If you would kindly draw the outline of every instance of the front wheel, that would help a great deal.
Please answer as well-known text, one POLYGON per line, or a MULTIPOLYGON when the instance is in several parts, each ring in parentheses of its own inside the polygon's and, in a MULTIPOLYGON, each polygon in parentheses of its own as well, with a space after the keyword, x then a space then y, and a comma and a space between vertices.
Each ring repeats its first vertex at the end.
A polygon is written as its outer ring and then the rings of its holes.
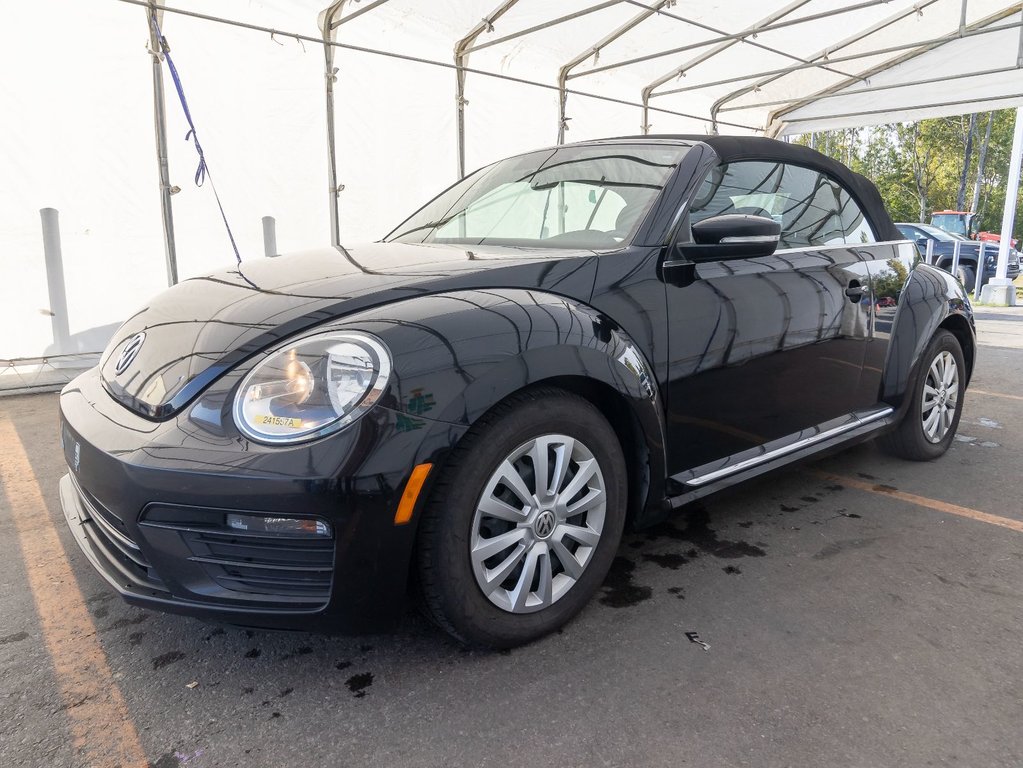
POLYGON ((463 643, 500 649, 531 641, 562 626, 586 604, 605 578, 618 546, 625 520, 626 467, 616 434, 598 410, 586 400, 556 388, 539 388, 516 395, 499 405, 476 423, 452 454, 424 512, 419 542, 419 572, 425 606, 434 621, 463 643))
POLYGON ((953 441, 961 415, 964 400, 966 368, 960 343, 953 334, 945 330, 939 330, 932 339, 922 359, 922 365, 915 379, 911 402, 899 425, 891 432, 879 438, 882 447, 890 453, 906 459, 922 461, 938 458, 946 452, 953 441))

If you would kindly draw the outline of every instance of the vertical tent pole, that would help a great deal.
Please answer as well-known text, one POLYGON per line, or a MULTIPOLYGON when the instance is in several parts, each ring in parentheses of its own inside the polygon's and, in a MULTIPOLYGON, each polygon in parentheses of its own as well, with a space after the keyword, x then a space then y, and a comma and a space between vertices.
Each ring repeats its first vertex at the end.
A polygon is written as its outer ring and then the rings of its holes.
POLYGON ((324 47, 328 174, 329 178, 329 207, 331 245, 340 246, 339 197, 344 188, 338 181, 335 135, 334 88, 337 79, 337 69, 334 65, 335 44, 337 36, 336 30, 339 26, 368 12, 389 1, 387 0, 373 0, 342 19, 341 15, 348 0, 337 0, 318 14, 318 25, 320 29, 324 47))
POLYGON ((335 136, 334 87, 337 78, 334 63, 334 47, 331 43, 336 39, 334 19, 339 16, 347 0, 337 0, 320 13, 318 20, 323 40, 325 67, 325 83, 328 173, 328 194, 330 225, 330 241, 333 246, 340 245, 339 206, 339 188, 336 157, 335 136))
POLYGON ((464 97, 466 76, 465 65, 470 49, 480 35, 484 32, 494 32, 494 23, 519 1, 517 0, 505 0, 478 23, 462 38, 457 42, 454 48, 454 61, 456 68, 456 90, 457 160, 458 165, 457 170, 459 179, 464 178, 466 173, 465 164, 465 107, 468 103, 464 97))
POLYGON ((157 40, 153 22, 154 18, 162 29, 163 12, 152 7, 147 10, 152 64, 154 108, 154 119, 161 200, 161 207, 168 286, 178 283, 178 276, 171 196, 172 190, 169 179, 169 168, 166 131, 166 117, 161 48, 161 41, 157 40))
MULTIPOLYGON (((645 20, 659 12, 665 6, 672 0, 661 0, 650 7, 643 6, 644 10, 612 31, 589 48, 583 51, 560 68, 558 76, 559 104, 558 145, 564 144, 568 120, 567 113, 567 102, 568 96, 567 81, 571 78, 571 71, 591 57, 596 58, 602 49, 625 35, 645 20)), ((644 127, 647 123, 646 114, 648 110, 644 109, 644 127)))

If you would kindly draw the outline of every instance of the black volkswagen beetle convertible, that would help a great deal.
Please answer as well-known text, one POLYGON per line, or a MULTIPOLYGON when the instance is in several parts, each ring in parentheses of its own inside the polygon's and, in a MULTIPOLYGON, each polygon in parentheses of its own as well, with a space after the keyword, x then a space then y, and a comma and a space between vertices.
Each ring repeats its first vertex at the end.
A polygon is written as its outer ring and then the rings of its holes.
POLYGON ((563 625, 586 604, 605 578, 626 525, 645 527, 699 497, 807 456, 877 436, 897 456, 930 460, 945 453, 956 431, 976 352, 972 311, 962 288, 950 274, 915 262, 916 248, 895 229, 872 183, 812 150, 761 138, 662 136, 596 141, 545 149, 495 163, 456 183, 377 243, 245 262, 239 268, 185 281, 153 299, 119 329, 97 368, 69 383, 60 397, 62 442, 70 470, 59 487, 65 513, 78 544, 111 586, 133 604, 236 624, 344 632, 379 631, 399 619, 408 594, 417 594, 436 623, 466 643, 500 648, 526 642, 563 625), (879 305, 874 288, 906 274, 910 269, 893 308, 879 305))

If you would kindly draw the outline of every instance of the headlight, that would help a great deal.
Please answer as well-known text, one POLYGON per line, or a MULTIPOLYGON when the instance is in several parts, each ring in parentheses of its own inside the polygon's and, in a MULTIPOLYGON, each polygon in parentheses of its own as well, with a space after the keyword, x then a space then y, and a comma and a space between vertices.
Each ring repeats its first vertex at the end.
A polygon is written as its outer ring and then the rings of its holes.
POLYGON ((242 381, 234 402, 234 417, 236 425, 243 434, 255 441, 279 444, 314 438, 340 429, 356 420, 374 405, 385 389, 391 370, 391 361, 387 350, 380 341, 368 335, 355 332, 332 332, 299 339, 270 351, 242 381))

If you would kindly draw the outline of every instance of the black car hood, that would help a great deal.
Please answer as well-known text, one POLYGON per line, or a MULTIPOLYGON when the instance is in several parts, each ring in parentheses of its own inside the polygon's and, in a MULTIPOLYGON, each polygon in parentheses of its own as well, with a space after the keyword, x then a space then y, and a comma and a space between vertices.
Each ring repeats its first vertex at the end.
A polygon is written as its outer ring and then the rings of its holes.
POLYGON ((250 356, 291 335, 369 307, 417 296, 466 288, 493 287, 537 288, 588 301, 596 272, 593 251, 535 250, 506 247, 474 247, 472 251, 459 246, 376 243, 352 248, 332 248, 243 262, 238 268, 184 281, 160 294, 118 328, 100 363, 104 386, 112 396, 136 412, 152 418, 171 417, 214 380, 250 356), (137 356, 118 373, 118 361, 134 338, 137 356), (140 345, 135 337, 146 334, 140 345))

